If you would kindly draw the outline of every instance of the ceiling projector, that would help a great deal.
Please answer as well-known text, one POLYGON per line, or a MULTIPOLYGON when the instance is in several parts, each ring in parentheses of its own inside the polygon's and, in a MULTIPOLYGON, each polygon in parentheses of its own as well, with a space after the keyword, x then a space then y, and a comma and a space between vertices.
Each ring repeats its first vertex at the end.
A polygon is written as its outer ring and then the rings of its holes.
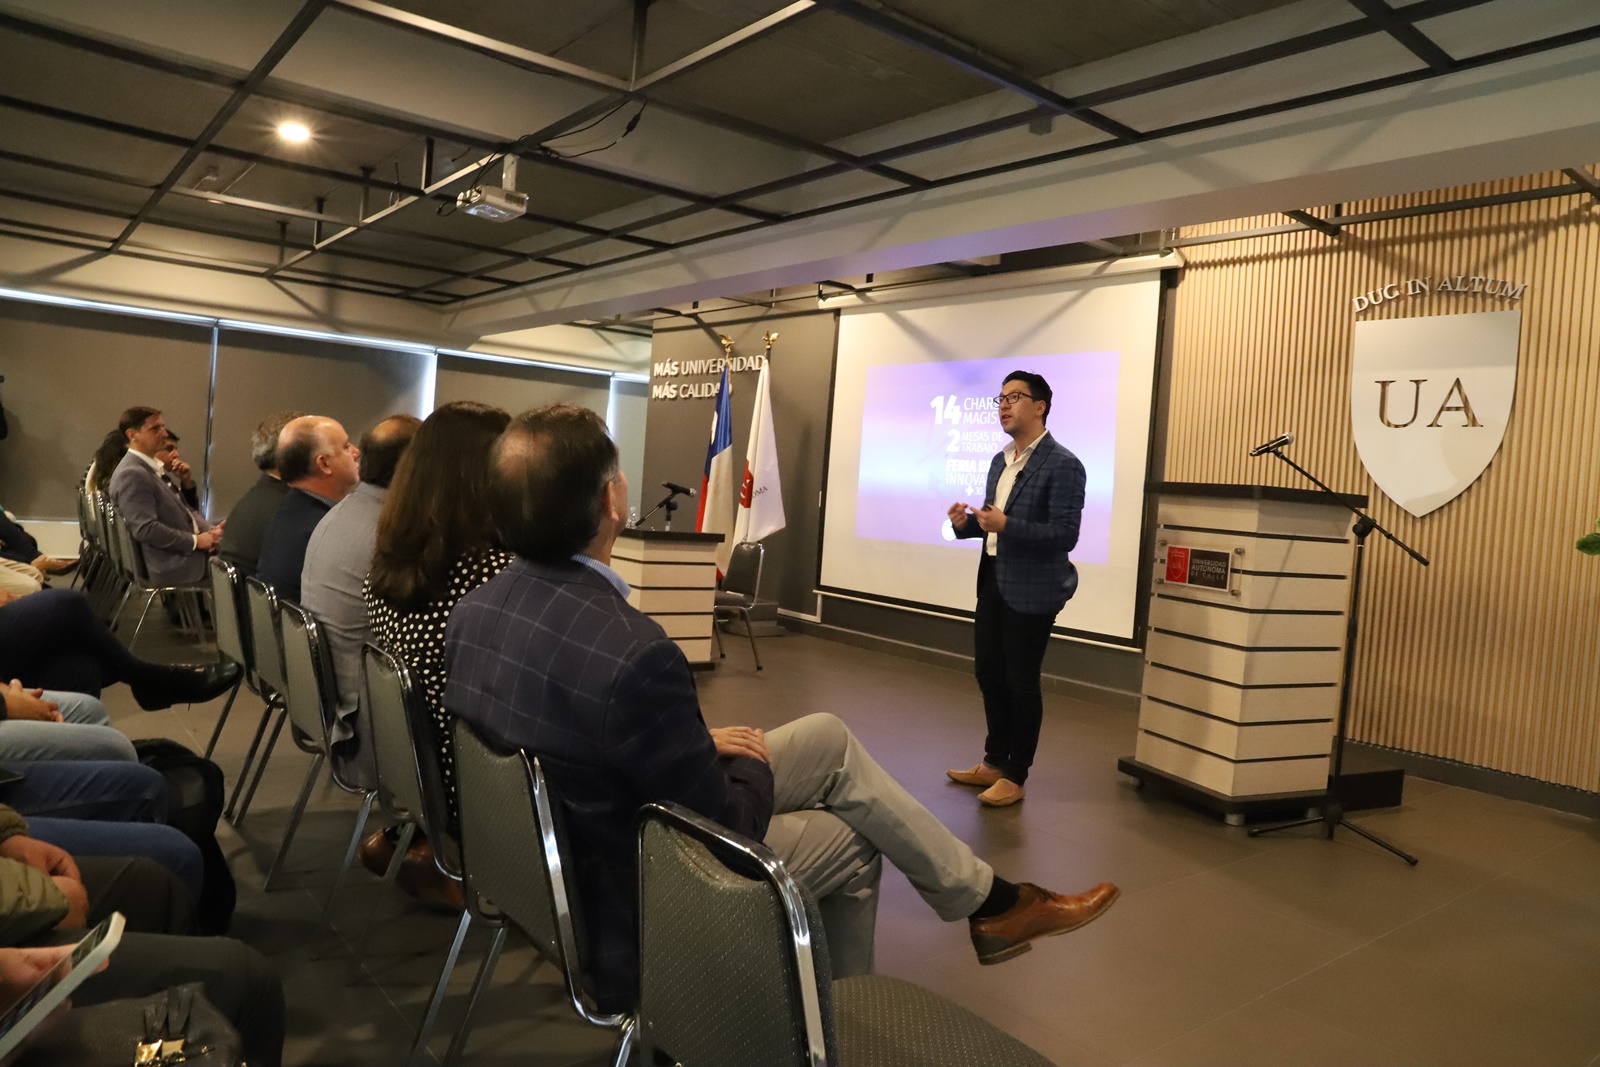
POLYGON ((464 190, 457 195, 457 206, 468 214, 494 222, 504 222, 523 216, 527 209, 529 195, 516 189, 489 185, 483 185, 464 190))

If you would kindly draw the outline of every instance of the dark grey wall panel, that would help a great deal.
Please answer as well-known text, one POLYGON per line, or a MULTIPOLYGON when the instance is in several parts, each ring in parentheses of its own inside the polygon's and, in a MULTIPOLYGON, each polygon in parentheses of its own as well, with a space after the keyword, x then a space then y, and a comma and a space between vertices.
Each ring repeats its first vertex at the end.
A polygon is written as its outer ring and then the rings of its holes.
POLYGON ((0 504, 20 516, 45 519, 76 518, 75 492, 97 446, 125 408, 139 403, 163 409, 168 424, 182 436, 182 450, 199 475, 203 467, 211 336, 211 327, 91 311, 6 301, 0 303, 0 371, 6 378, 1 390, 10 435, 0 443, 0 504))
POLYGON ((621 453, 622 469, 628 481, 631 507, 638 508, 644 493, 644 464, 646 448, 649 388, 648 383, 614 379, 612 383, 611 410, 608 419, 613 437, 621 453))
POLYGON ((465 399, 504 408, 513 415, 551 403, 568 403, 589 408, 605 417, 609 397, 609 377, 537 367, 440 355, 435 396, 436 406, 465 399))
POLYGON ((297 410, 339 419, 353 439, 392 413, 418 414, 432 354, 351 346, 299 338, 223 330, 219 347, 212 453, 211 516, 223 516, 258 477, 249 455, 251 433, 261 419, 280 410, 297 410))
MULTIPOLYGON (((732 338, 736 357, 762 354, 762 335, 770 330, 779 333, 772 357, 773 414, 787 527, 763 540, 767 548, 762 595, 786 608, 809 614, 815 610, 814 590, 817 581, 821 494, 837 322, 833 312, 817 312, 801 315, 772 315, 753 320, 655 331, 652 355, 652 367, 674 360, 699 360, 723 356, 719 333, 732 338)), ((703 473, 714 397, 688 399, 650 399, 642 503, 647 510, 662 495, 657 483, 667 480, 698 487, 703 473)), ((733 447, 735 472, 742 472, 757 384, 756 371, 732 374, 733 447)), ((718 381, 720 374, 660 378, 661 382, 698 383, 718 381)), ((691 529, 696 501, 690 500, 678 514, 681 529, 691 529)), ((659 529, 658 518, 647 525, 659 529)))

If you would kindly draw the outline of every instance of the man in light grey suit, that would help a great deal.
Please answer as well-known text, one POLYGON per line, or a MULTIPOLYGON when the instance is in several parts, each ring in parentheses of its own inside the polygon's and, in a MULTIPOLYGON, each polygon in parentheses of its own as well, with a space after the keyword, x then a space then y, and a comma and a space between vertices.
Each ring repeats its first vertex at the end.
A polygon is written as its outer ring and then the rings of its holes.
POLYGON ((362 588, 372 563, 379 520, 395 470, 421 424, 418 418, 398 413, 377 424, 360 439, 359 484, 317 523, 306 550, 301 579, 301 604, 318 618, 331 654, 337 691, 337 717, 334 725, 335 757, 350 782, 369 789, 376 784, 376 769, 367 717, 359 707, 362 643, 373 639, 362 588))
POLYGON ((199 583, 205 576, 207 555, 215 549, 222 536, 222 523, 212 524, 188 507, 179 494, 161 476, 164 466, 155 456, 167 444, 168 433, 160 410, 147 407, 133 407, 124 412, 118 424, 129 443, 129 450, 115 470, 109 484, 111 499, 140 549, 151 581, 160 584, 199 583))

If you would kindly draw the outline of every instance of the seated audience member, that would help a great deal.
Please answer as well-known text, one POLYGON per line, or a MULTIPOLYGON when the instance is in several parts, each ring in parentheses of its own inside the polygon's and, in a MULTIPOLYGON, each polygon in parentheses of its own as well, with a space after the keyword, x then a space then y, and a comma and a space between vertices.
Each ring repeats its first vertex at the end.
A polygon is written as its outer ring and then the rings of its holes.
MULTIPOLYGON (((506 411, 466 401, 447 404, 434 411, 422 425, 398 467, 380 518, 370 574, 364 592, 375 643, 407 665, 430 711, 436 727, 433 738, 454 812, 453 744, 448 721, 439 704, 445 687, 444 624, 459 598, 503 569, 514 557, 501 549, 488 518, 488 465, 491 446, 511 420, 506 411)), ((362 843, 362 862, 379 874, 386 868, 393 851, 393 831, 375 834, 362 843)), ((444 884, 408 881, 407 888, 426 901, 444 884)), ((432 879, 430 862, 405 869, 415 879, 432 879)))
POLYGON ((138 760, 132 742, 122 732, 112 727, 106 708, 97 698, 85 694, 25 688, 18 679, 12 679, 9 685, 0 686, 0 760, 138 760))
POLYGON ((191 511, 199 513, 200 507, 198 491, 190 465, 182 459, 178 445, 180 437, 168 428, 166 445, 154 456, 162 464, 161 478, 180 498, 191 511))
POLYGON ((266 959, 254 949, 230 938, 192 936, 198 925, 192 897, 171 874, 145 858, 76 855, 30 836, 28 824, 17 814, 0 806, 0 947, 42 947, 71 942, 115 911, 124 913, 127 929, 106 970, 88 979, 73 995, 74 1004, 85 1006, 114 999, 147 996, 174 985, 197 981, 203 984, 207 999, 233 1023, 243 1039, 245 1056, 252 1067, 274 1067, 281 1062, 285 1017, 282 983, 266 959))
POLYGON ((837 717, 813 714, 767 733, 747 727, 706 728, 686 658, 660 625, 626 603, 627 584, 608 566, 614 541, 626 522, 628 495, 615 447, 597 415, 585 409, 558 404, 520 415, 496 445, 490 489, 495 527, 518 560, 462 601, 448 623, 445 707, 501 743, 537 754, 565 811, 600 1008, 609 1012, 627 1007, 636 996, 638 968, 635 815, 643 803, 674 800, 745 835, 764 840, 820 902, 835 977, 871 972, 877 891, 884 857, 898 867, 942 920, 967 919, 980 964, 999 963, 1027 950, 1034 939, 1075 929, 1101 915, 1117 898, 1117 888, 1105 882, 1075 897, 1003 880, 881 768, 837 717))
POLYGON ((9 512, 0 508, 0 560, 26 565, 45 575, 70 573, 76 566, 76 562, 57 559, 40 552, 38 543, 16 520, 9 512))
POLYGON ((85 490, 108 493, 111 476, 128 450, 127 436, 119 429, 110 430, 98 448, 85 475, 85 490))
POLYGON ((0 593, 11 599, 39 592, 45 586, 46 576, 33 566, 8 559, 0 558, 0 593))
POLYGON ((236 663, 215 663, 201 666, 158 664, 136 658, 98 618, 82 593, 67 589, 47 589, 30 596, 10 600, 0 593, 0 678, 17 678, 23 686, 100 696, 102 689, 119 682, 127 683, 140 706, 147 710, 159 710, 177 703, 206 702, 231 688, 241 675, 236 663))
POLYGON ((289 487, 279 477, 277 467, 277 448, 279 436, 285 426, 303 415, 299 412, 280 412, 265 419, 256 427, 251 439, 251 454, 254 465, 263 473, 228 513, 228 521, 218 553, 245 577, 255 576, 264 535, 289 487))
POLYGON ((111 477, 110 496, 140 550, 151 582, 158 584, 187 584, 199 582, 205 577, 207 556, 219 544, 223 530, 192 511, 162 478, 163 466, 156 456, 167 443, 167 431, 160 410, 136 406, 125 411, 119 424, 129 443, 129 449, 111 477))
POLYGON ((359 485, 330 510, 315 529, 308 544, 301 579, 301 604, 317 617, 330 652, 335 674, 337 709, 334 750, 347 779, 367 789, 377 783, 370 733, 359 711, 362 644, 373 639, 362 588, 371 566, 379 519, 395 470, 422 421, 410 415, 393 415, 370 430, 360 439, 359 485))
POLYGON ((306 549, 314 529, 331 508, 353 490, 359 479, 359 452, 337 420, 318 416, 305 416, 288 423, 280 434, 277 453, 280 477, 289 488, 263 537, 257 574, 284 599, 300 602, 300 585, 306 549))

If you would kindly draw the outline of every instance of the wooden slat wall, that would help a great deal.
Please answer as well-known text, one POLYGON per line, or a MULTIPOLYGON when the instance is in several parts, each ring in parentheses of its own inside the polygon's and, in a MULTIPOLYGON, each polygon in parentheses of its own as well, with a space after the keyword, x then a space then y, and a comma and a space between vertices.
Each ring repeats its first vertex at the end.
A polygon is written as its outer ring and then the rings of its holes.
MULTIPOLYGON (((1357 226, 1337 238, 1307 233, 1189 248, 1171 317, 1173 365, 1165 475, 1169 480, 1304 485, 1298 474, 1272 457, 1247 458, 1248 447, 1291 429, 1299 436, 1289 455, 1336 487, 1370 495, 1375 518, 1434 561, 1423 569, 1378 535, 1369 538, 1351 729, 1352 738, 1589 790, 1600 790, 1600 560, 1578 555, 1572 543, 1600 517, 1600 205, 1585 195, 1357 226), (1473 274, 1529 283, 1521 302, 1448 292, 1408 298, 1367 311, 1363 319, 1522 308, 1522 336, 1516 401, 1501 449, 1484 474, 1456 500, 1419 521, 1391 502, 1368 477, 1354 446, 1348 410, 1354 296, 1408 277, 1473 274)), ((1347 205, 1353 213, 1566 182, 1557 173, 1347 205)), ((1185 229, 1184 236, 1282 223, 1280 216, 1185 229)))

